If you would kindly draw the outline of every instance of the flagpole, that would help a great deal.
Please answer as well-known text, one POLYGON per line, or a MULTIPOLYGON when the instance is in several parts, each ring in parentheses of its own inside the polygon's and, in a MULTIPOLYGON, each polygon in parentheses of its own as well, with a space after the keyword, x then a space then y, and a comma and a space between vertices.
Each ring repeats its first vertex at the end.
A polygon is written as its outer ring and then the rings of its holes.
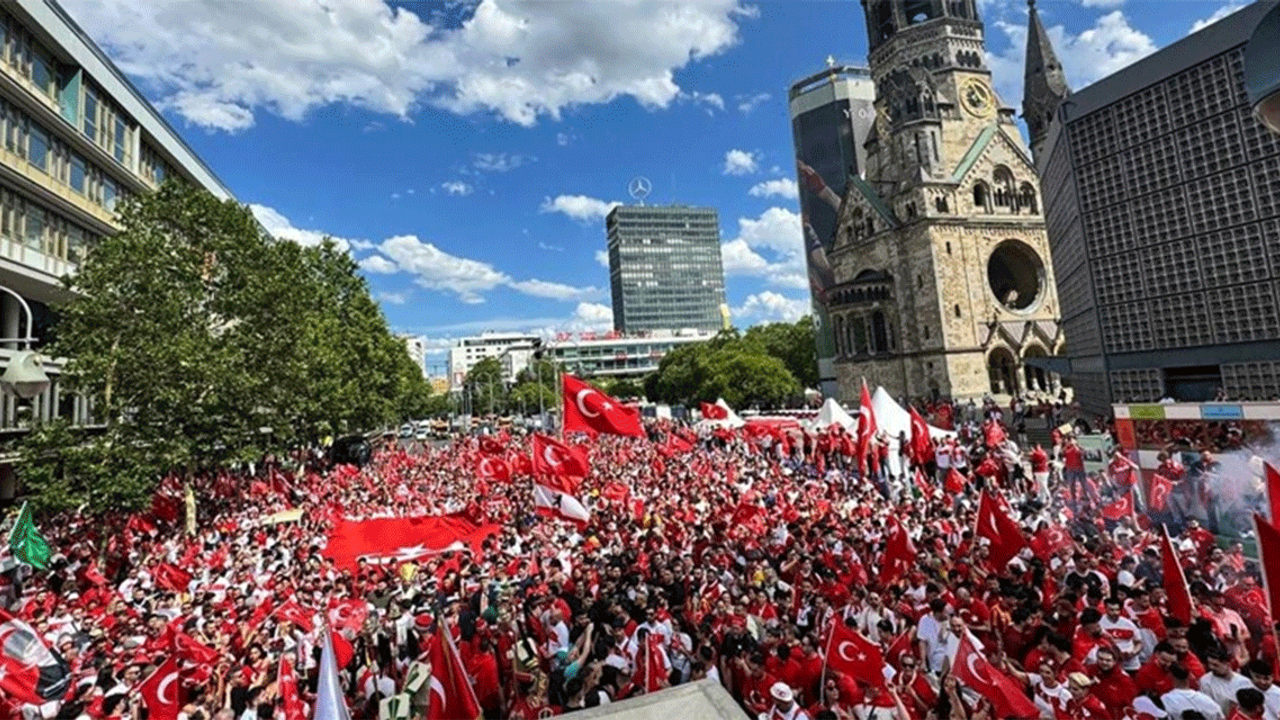
POLYGON ((1266 596, 1268 611, 1268 620, 1273 638, 1280 650, 1280 632, 1276 630, 1275 609, 1271 603, 1271 592, 1268 580, 1267 562, 1264 552, 1259 523, 1264 522, 1257 513, 1252 513, 1255 534, 1264 592, 1266 596))
POLYGON ((28 501, 25 501, 18 515, 10 528, 5 545, 11 547, 13 538, 16 532, 16 530, 23 516, 27 512, 28 501))
POLYGON ((822 671, 820 677, 820 703, 825 704, 825 677, 831 645, 833 641, 835 629, 833 625, 829 633, 827 645, 824 654, 822 671))

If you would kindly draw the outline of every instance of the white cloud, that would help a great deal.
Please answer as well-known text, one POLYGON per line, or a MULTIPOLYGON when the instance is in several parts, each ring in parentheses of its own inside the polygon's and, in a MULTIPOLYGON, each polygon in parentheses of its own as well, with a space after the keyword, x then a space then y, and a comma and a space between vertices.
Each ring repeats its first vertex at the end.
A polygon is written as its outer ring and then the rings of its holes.
POLYGON ((748 192, 752 197, 780 197, 794 200, 798 199, 798 186, 795 180, 779 178, 761 182, 752 187, 748 192))
POLYGON ((472 167, 479 171, 485 172, 504 173, 537 161, 536 157, 517 154, 501 153, 474 153, 472 159, 472 167))
POLYGON ((697 91, 690 92, 681 92, 678 98, 684 102, 691 102, 697 105, 705 106, 708 115, 714 115, 714 110, 719 110, 723 111, 725 108, 725 103, 722 96, 716 93, 704 93, 697 91))
POLYGON ((584 330, 594 330, 611 329, 613 322, 613 315, 611 306, 598 303, 588 302, 582 302, 578 304, 570 323, 584 330))
POLYGON ((1194 33, 1221 20, 1245 7, 1246 3, 1235 0, 1233 0, 1220 6, 1208 17, 1195 21, 1191 27, 1188 33, 1194 33))
POLYGON ((799 288, 807 287, 807 273, 803 251, 803 239, 799 213, 780 207, 771 207, 755 218, 743 217, 738 220, 738 237, 722 244, 721 250, 726 276, 762 277, 768 284, 778 287, 799 288))
MULTIPOLYGON (((1062 25, 1048 26, 1047 31, 1072 89, 1079 89, 1113 73, 1154 52, 1158 48, 1150 37, 1130 24, 1123 11, 1116 10, 1097 18, 1093 26, 1076 35, 1068 34, 1062 25)), ((1025 20, 1018 23, 999 21, 993 24, 1007 36, 1010 46, 1001 54, 987 53, 988 65, 997 81, 997 92, 1007 105, 1021 110, 1026 39, 1027 35, 1025 20)))
POLYGON ((195 2, 188 0, 68 0, 63 4, 82 27, 103 46, 125 72, 146 82, 167 108, 204 127, 237 132, 253 125, 256 113, 265 110, 296 121, 318 107, 339 103, 407 119, 424 102, 461 113, 490 112, 522 125, 533 125, 542 117, 559 118, 564 109, 629 96, 649 108, 666 107, 680 94, 674 71, 724 51, 738 42, 738 23, 751 13, 736 0, 708 0, 682 4, 533 2, 526 0, 481 0, 452 5, 467 13, 461 23, 429 17, 422 6, 393 6, 382 0, 195 2))
POLYGON ((396 263, 399 270, 415 275, 415 284, 431 290, 453 292, 464 303, 481 303, 483 299, 480 294, 508 282, 510 278, 487 263, 452 255, 413 235, 402 235, 387 239, 379 245, 380 251, 396 263))
POLYGON ((367 257, 360 260, 358 264, 361 269, 367 272, 377 274, 391 274, 397 272, 399 268, 396 263, 380 255, 375 254, 367 257))
POLYGON ((465 196, 471 194, 474 190, 474 186, 459 180, 447 181, 441 184, 441 188, 450 196, 465 196))
POLYGON ((566 147, 573 141, 575 136, 569 133, 561 132, 556 135, 557 146, 566 147))
POLYGON ((594 255, 596 262, 603 267, 608 268, 609 266, 609 253, 605 250, 597 250, 594 255))
POLYGON ((535 280, 515 281, 507 283, 511 288, 531 296, 563 301, 570 300, 593 300, 603 298, 603 292, 594 286, 580 288, 565 284, 533 279, 535 280))
POLYGON ((761 93, 749 95, 738 95, 735 99, 738 103, 738 110, 745 115, 750 113, 759 106, 765 102, 769 101, 773 97, 768 93, 761 93))
POLYGON ((759 153, 736 149, 732 149, 726 152, 724 160, 723 173, 727 175, 734 175, 739 176, 757 173, 759 169, 759 153))
POLYGON ((1094 8, 1101 8, 1105 9, 1121 7, 1126 0, 1081 0, 1081 5, 1085 7, 1094 8))
POLYGON ((812 311, 809 298, 791 298, 772 291, 766 291, 748 296, 741 307, 731 310, 736 325, 742 327, 763 322, 794 322, 812 311))
POLYGON ((536 245, 541 249, 554 252, 564 252, 565 248, 559 245, 550 244, 539 240, 536 245))
POLYGON ((365 248, 369 247, 368 243, 329 235, 323 231, 297 228, 284 216, 272 207, 250 203, 249 207, 254 216, 270 235, 276 238, 292 241, 306 247, 319 246, 323 240, 327 238, 334 242, 339 249, 346 251, 354 246, 365 248))
POLYGON ((545 198, 540 208, 540 212, 547 213, 561 213, 579 222, 589 222, 602 220, 613 208, 621 204, 616 201, 606 201, 583 195, 559 195, 554 198, 545 198))
POLYGON ((404 305, 408 300, 411 294, 407 291, 402 292, 380 292, 375 295, 376 299, 382 302, 393 305, 404 305))

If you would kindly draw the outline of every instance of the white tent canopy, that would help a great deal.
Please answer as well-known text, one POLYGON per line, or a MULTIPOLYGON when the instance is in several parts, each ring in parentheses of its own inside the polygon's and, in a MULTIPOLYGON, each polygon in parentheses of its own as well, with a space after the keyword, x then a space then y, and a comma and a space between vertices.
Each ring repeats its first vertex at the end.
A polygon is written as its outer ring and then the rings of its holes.
POLYGON ((715 404, 726 412, 726 417, 722 419, 714 419, 703 417, 699 424, 700 426, 711 427, 715 427, 740 428, 746 424, 744 420, 731 408, 723 398, 719 398, 715 404))
POLYGON ((854 418, 833 398, 827 397, 813 423, 814 428, 821 430, 837 424, 847 430, 853 428, 856 424, 854 418))
MULTIPOLYGON (((872 408, 879 431, 887 435, 889 450, 889 472, 894 475, 902 475, 904 471, 899 462, 898 441, 900 433, 905 433, 909 441, 911 436, 910 413, 899 405, 883 387, 877 387, 872 397, 872 408)), ((952 432, 929 425, 930 438, 937 439, 956 435, 952 432)))

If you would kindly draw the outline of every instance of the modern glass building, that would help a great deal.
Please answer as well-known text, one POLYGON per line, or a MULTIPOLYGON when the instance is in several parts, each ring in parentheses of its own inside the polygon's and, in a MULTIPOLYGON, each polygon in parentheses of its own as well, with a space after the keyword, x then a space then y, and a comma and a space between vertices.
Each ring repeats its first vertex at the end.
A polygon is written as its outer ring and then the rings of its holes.
POLYGON ((614 327, 619 332, 631 334, 643 331, 666 329, 687 329, 717 331, 728 324, 718 218, 716 209, 684 206, 641 206, 617 206, 607 215, 606 222, 614 327))
POLYGON ((1152 402, 1167 397, 1195 403, 1223 395, 1234 400, 1263 400, 1280 396, 1280 140, 1252 116, 1243 82, 1243 50, 1256 24, 1275 2, 1257 2, 1073 94, 1061 103, 1038 161, 1053 261, 1067 341, 1061 369, 1074 383, 1077 401, 1089 412, 1109 413, 1111 403, 1152 402))
POLYGON ((834 241, 840 200, 844 196, 848 176, 861 174, 865 168, 866 153, 864 145, 875 118, 875 87, 868 68, 836 65, 833 61, 827 69, 794 83, 789 90, 789 107, 797 165, 800 203, 804 227, 806 260, 810 282, 820 380, 824 394, 834 396, 836 381, 834 359, 837 355, 827 293, 834 281, 826 256, 834 241))

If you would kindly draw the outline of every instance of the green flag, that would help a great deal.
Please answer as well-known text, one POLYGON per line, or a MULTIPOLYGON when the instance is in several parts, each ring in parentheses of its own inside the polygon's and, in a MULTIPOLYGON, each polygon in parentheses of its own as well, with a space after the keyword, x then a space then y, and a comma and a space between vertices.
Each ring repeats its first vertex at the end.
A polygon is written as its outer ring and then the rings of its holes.
POLYGON ((28 506, 24 503, 10 535, 9 544, 13 555, 19 560, 31 566, 42 570, 47 569, 49 559, 52 552, 47 542, 39 532, 34 523, 33 518, 28 506))

